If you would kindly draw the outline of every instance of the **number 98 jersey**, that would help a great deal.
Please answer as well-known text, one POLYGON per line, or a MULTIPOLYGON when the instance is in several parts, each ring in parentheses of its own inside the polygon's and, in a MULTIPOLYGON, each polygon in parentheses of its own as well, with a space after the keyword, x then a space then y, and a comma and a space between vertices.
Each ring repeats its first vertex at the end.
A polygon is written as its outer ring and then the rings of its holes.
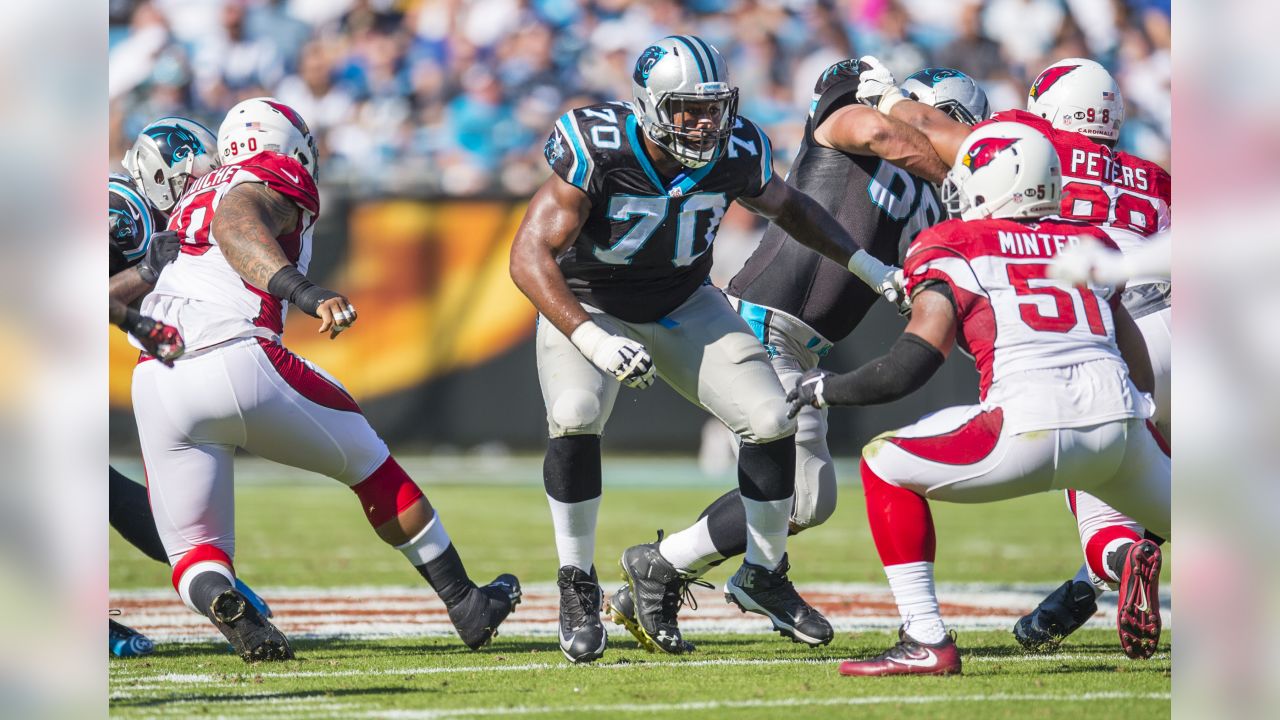
POLYGON ((646 153, 641 129, 629 103, 613 102, 573 109, 559 118, 544 148, 545 157, 556 174, 588 195, 591 205, 589 215, 574 243, 558 260, 570 289, 580 301, 628 322, 656 322, 683 303, 708 277, 712 262, 711 248, 725 210, 736 198, 758 196, 773 175, 770 142, 761 128, 739 115, 730 138, 716 160, 699 169, 687 169, 672 179, 660 177, 646 153))

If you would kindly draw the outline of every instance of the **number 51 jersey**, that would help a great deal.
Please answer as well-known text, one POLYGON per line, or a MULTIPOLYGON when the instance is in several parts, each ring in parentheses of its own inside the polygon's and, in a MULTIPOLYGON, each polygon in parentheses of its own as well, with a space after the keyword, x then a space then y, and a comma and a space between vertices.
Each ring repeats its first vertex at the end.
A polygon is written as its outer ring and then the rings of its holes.
POLYGON ((645 151, 641 130, 630 103, 612 102, 574 109, 559 118, 543 150, 553 172, 588 195, 591 203, 590 213, 577 238, 558 261, 570 289, 580 301, 628 322, 656 322, 683 303, 708 277, 712 262, 712 245, 725 210, 736 198, 757 196, 772 177, 771 148, 766 134, 751 121, 738 116, 730 138, 716 160, 699 169, 687 169, 671 179, 660 177, 645 151))
POLYGON ((950 220, 923 231, 908 249, 904 269, 907 293, 933 281, 947 284, 956 302, 959 347, 974 357, 980 376, 980 397, 983 402, 1003 408, 1005 426, 1014 433, 1055 428, 1081 427, 1127 418, 1151 416, 1152 409, 1150 397, 1138 391, 1129 380, 1128 369, 1116 345, 1112 307, 1119 302, 1118 293, 1107 287, 1074 286, 1047 277, 1048 266, 1059 250, 1087 235, 1114 249, 1115 245, 1101 229, 1082 223, 999 220, 970 221, 950 220))

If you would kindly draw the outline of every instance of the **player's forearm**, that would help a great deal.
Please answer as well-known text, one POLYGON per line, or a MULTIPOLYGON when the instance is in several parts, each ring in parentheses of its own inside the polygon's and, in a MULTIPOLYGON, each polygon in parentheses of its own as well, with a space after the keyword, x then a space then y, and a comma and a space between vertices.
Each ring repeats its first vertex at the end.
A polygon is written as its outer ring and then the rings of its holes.
POLYGON ((534 241, 523 242, 518 236, 511 255, 510 272, 513 282, 530 301, 538 312, 568 337, 583 323, 589 321, 590 317, 570 289, 549 248, 534 241))
POLYGON ((109 297, 113 305, 117 303, 128 305, 144 295, 152 289, 153 285, 143 279, 137 267, 135 266, 126 269, 112 276, 109 281, 109 297))
POLYGON ((950 167, 940 157, 927 136, 907 124, 890 117, 882 116, 886 124, 877 132, 871 136, 868 146, 872 153, 915 175, 935 184, 941 184, 950 167))
POLYGON ((888 403, 905 397, 924 385, 946 361, 943 353, 923 339, 911 333, 905 333, 895 343, 887 354, 871 361, 851 372, 827 378, 824 382, 823 397, 828 405, 852 405, 861 406, 888 403))
POLYGON ((927 138, 936 154, 945 167, 949 168, 960 146, 971 130, 967 125, 955 120, 942 111, 920 102, 908 99, 897 102, 890 109, 889 116, 893 119, 901 122, 918 131, 927 138))
POLYGON ((124 302, 117 300, 114 297, 109 299, 109 322, 120 327, 127 317, 127 306, 124 302))
POLYGON ((1171 275, 1171 236, 1169 232, 1165 232, 1152 238, 1146 243, 1126 253, 1123 259, 1123 267, 1126 280, 1132 278, 1159 278, 1168 279, 1171 275))

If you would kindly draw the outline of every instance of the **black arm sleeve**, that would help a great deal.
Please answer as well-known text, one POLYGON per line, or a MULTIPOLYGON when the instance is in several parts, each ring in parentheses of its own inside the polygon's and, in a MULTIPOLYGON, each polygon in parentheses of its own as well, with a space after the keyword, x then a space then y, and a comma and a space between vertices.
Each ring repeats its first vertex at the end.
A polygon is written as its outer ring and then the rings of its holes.
POLYGON ((899 399, 922 387, 944 362, 945 358, 941 352, 919 336, 905 332, 895 343, 887 354, 869 362, 852 372, 828 378, 824 381, 823 398, 829 405, 870 405, 886 403, 899 399))

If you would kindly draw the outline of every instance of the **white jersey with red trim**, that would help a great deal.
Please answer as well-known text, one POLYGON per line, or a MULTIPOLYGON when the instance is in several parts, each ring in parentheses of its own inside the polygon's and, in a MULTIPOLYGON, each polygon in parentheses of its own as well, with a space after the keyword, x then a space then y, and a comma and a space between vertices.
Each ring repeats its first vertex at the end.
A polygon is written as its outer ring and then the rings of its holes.
MULTIPOLYGON (((995 113, 988 121, 976 125, 975 129, 994 122, 1016 122, 1033 128, 1045 135, 1057 150, 1062 167, 1063 185, 1060 217, 1105 228, 1114 228, 1139 235, 1136 241, 1169 228, 1171 223, 1171 175, 1154 163, 1121 151, 1116 151, 1076 132, 1054 128, 1048 120, 1023 110, 1007 110, 995 113)), ((1124 246, 1130 235, 1117 233, 1122 250, 1129 250, 1124 246)))
POLYGON ((154 290, 145 297, 140 312, 180 329, 189 352, 237 338, 255 336, 277 340, 282 333, 287 303, 245 282, 227 262, 211 229, 219 203, 230 189, 244 183, 262 183, 296 203, 300 210, 296 226, 277 238, 287 258, 305 274, 311 257, 312 230, 319 213, 319 200, 314 181, 295 159, 273 152, 264 152, 240 162, 227 164, 200 178, 187 190, 171 214, 167 228, 182 236, 181 254, 162 274, 154 290))
POLYGON ((966 222, 953 219, 923 231, 908 249, 904 269, 908 294, 930 279, 948 284, 955 298, 958 315, 957 344, 974 358, 980 375, 980 397, 984 403, 1003 407, 1006 425, 1014 432, 1091 425, 1123 418, 1151 416, 1151 400, 1134 388, 1115 342, 1112 303, 1118 303, 1118 293, 1107 287, 1073 286, 1047 278, 1048 264, 1061 248, 1079 241, 1075 238, 1088 235, 1111 247, 1115 246, 1102 230, 1081 223, 992 220, 966 222))

